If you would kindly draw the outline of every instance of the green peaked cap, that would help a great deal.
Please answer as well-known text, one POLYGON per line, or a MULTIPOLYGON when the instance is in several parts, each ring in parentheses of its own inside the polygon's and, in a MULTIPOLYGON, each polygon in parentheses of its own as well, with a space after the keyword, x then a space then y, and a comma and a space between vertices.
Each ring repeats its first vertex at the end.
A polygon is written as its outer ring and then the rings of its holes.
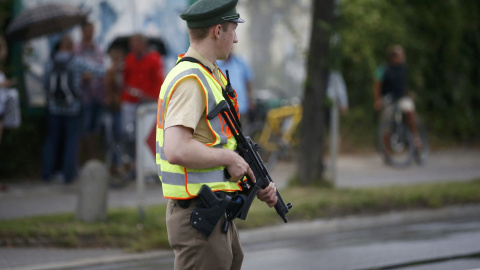
POLYGON ((236 7, 238 0, 199 0, 190 6, 180 14, 180 17, 187 22, 188 28, 198 28, 210 26, 218 24, 229 21, 232 22, 243 23, 244 21, 236 11, 236 7))

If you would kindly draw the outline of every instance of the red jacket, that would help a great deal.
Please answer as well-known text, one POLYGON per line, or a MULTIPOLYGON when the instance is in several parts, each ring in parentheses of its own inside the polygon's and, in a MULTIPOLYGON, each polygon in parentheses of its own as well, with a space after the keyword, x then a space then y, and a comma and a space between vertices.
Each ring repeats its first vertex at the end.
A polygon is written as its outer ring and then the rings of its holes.
POLYGON ((143 94, 155 100, 157 99, 164 79, 163 62, 161 55, 154 51, 145 53, 141 58, 137 59, 135 53, 131 52, 125 57, 125 68, 123 73, 124 77, 124 84, 126 89, 122 92, 122 96, 121 100, 134 103, 138 103, 141 99, 139 97, 133 96, 129 93, 128 88, 136 88, 142 91, 143 94))

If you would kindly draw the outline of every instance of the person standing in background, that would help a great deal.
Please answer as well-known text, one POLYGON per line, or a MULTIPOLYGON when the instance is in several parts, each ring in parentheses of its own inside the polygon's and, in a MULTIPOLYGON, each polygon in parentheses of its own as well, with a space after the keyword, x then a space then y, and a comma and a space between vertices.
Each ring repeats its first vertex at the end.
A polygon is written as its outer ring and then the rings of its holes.
POLYGON ((125 58, 125 68, 123 72, 124 84, 124 89, 121 98, 121 112, 122 132, 131 146, 130 155, 134 158, 134 153, 133 148, 135 140, 136 111, 141 102, 156 102, 164 79, 164 70, 162 57, 158 52, 147 50, 148 41, 146 37, 140 34, 135 34, 130 39, 130 51, 125 58))
MULTIPOLYGON (((91 73, 87 71, 82 74, 81 86, 82 96, 82 121, 81 142, 85 153, 82 154, 82 157, 87 159, 98 158, 100 153, 97 151, 100 149, 100 123, 105 103, 105 91, 102 77, 95 76, 91 73)), ((93 42, 94 34, 94 27, 93 23, 87 22, 82 27, 82 41, 75 47, 74 52, 77 56, 81 57, 90 62, 96 63, 100 65, 104 65, 104 54, 98 46, 93 42)))
POLYGON ((103 66, 94 62, 90 62, 79 56, 73 53, 73 40, 68 36, 64 36, 59 43, 58 51, 54 53, 51 60, 46 64, 44 82, 44 88, 47 92, 47 133, 43 149, 42 158, 42 177, 44 181, 50 181, 52 176, 55 172, 55 161, 62 160, 62 171, 65 183, 71 184, 76 174, 78 144, 81 126, 82 93, 81 86, 83 73, 88 72, 97 77, 102 77, 106 71, 103 66), (58 159, 57 156, 60 148, 62 157, 58 159), (60 140, 63 135, 64 140, 60 140), (62 142, 63 146, 59 144, 62 142))
MULTIPOLYGON (((253 93, 252 83, 254 75, 249 65, 243 59, 232 52, 226 60, 220 60, 216 62, 218 66, 225 74, 228 69, 230 81, 237 94, 237 98, 240 111, 241 115, 247 116, 250 110, 252 110, 255 104, 251 101, 253 93)), ((244 129, 246 124, 247 124, 246 117, 242 117, 241 120, 244 129)))
MULTIPOLYGON (((0 146, 2 142, 3 128, 14 128, 20 126, 19 117, 19 112, 20 110, 18 102, 18 93, 17 89, 11 88, 15 83, 15 79, 11 79, 7 78, 3 71, 4 62, 8 54, 8 49, 7 44, 2 36, 0 36, 0 146), (12 116, 17 116, 12 119, 8 119, 12 116), (16 108, 14 109, 12 108, 12 104, 16 108)), ((4 184, 0 183, 0 191, 7 191, 7 188, 4 184)))
POLYGON ((6 105, 9 88, 15 84, 14 80, 10 79, 8 79, 5 75, 3 71, 3 62, 6 58, 8 53, 7 45, 3 37, 0 37, 0 143, 1 145, 3 130, 3 120, 6 108, 6 105))

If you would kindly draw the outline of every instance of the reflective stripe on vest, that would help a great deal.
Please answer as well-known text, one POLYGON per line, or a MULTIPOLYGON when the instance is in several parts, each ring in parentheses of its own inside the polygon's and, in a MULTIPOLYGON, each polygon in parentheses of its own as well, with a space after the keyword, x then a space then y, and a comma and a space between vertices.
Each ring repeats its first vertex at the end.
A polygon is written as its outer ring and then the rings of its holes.
MULTIPOLYGON (((241 189, 238 182, 231 182, 225 178, 224 167, 219 167, 199 170, 189 169, 178 165, 170 164, 165 156, 163 144, 164 140, 164 121, 170 99, 179 82, 187 78, 193 78, 197 80, 205 95, 206 115, 215 108, 218 103, 224 99, 222 93, 222 85, 208 72, 201 65, 189 62, 182 62, 175 66, 167 76, 161 88, 158 104, 157 115, 156 156, 156 161, 163 189, 164 197, 168 198, 185 199, 195 197, 202 185, 207 184, 212 190, 235 191, 241 189)), ((205 145, 216 148, 236 149, 236 141, 220 115, 211 120, 205 119, 216 141, 205 145)), ((222 73, 221 78, 226 85, 226 80, 222 73)), ((236 100, 232 100, 237 108, 236 100)))

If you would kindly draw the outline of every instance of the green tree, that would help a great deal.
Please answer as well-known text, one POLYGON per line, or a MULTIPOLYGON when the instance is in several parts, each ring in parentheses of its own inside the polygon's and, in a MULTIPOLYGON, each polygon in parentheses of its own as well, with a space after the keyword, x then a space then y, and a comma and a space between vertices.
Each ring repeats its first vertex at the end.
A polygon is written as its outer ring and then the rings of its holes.
POLYGON ((432 136, 458 142, 480 142, 480 117, 478 117, 478 109, 480 105, 480 64, 478 60, 480 55, 480 2, 473 0, 460 1, 448 0, 437 1, 429 0, 342 0, 341 9, 340 30, 342 37, 342 66, 349 93, 351 110, 348 133, 373 130, 376 125, 373 116, 373 108, 371 91, 374 71, 377 66, 385 61, 384 57, 386 48, 392 44, 399 44, 405 47, 407 55, 407 62, 409 70, 409 89, 415 94, 417 109, 423 117, 432 136))

